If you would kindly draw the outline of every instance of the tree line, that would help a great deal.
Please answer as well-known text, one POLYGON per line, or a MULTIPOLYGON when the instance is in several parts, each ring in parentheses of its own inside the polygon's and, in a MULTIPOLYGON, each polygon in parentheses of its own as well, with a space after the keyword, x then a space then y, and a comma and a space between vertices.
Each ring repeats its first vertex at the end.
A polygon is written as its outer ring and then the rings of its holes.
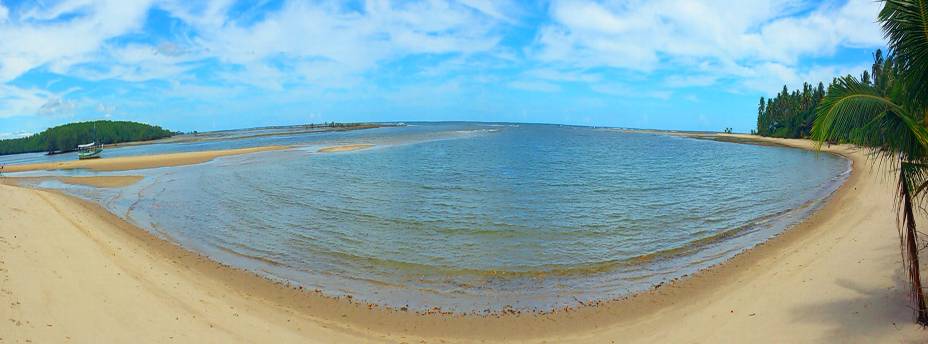
POLYGON ((307 125, 308 127, 313 128, 344 128, 361 126, 370 125, 366 123, 342 123, 332 121, 334 122, 323 122, 322 124, 318 124, 312 123, 307 125))
POLYGON ((160 127, 136 122, 100 120, 94 121, 71 123, 47 129, 37 134, 21 138, 0 140, 0 155, 36 152, 58 153, 74 151, 78 145, 94 142, 105 144, 110 144, 158 139, 172 136, 174 133, 160 127))
MULTIPOLYGON (((820 81, 816 87, 808 83, 804 83, 801 89, 789 91, 786 84, 776 96, 770 98, 761 97, 758 105, 757 128, 751 132, 758 135, 785 138, 810 138, 816 117, 816 110, 821 102, 840 81, 840 78, 833 78, 827 89, 820 81)), ((858 80, 868 85, 874 85, 888 69, 893 67, 893 57, 885 57, 880 49, 874 53, 874 62, 870 71, 864 70, 858 80)))

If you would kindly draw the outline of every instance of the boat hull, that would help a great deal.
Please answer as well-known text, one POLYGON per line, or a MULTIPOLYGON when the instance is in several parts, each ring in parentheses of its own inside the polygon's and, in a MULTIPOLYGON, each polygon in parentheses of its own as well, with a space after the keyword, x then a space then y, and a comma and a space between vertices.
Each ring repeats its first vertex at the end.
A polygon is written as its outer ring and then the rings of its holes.
POLYGON ((77 157, 81 160, 93 159, 100 158, 102 155, 102 149, 95 149, 95 150, 87 152, 80 152, 77 157))

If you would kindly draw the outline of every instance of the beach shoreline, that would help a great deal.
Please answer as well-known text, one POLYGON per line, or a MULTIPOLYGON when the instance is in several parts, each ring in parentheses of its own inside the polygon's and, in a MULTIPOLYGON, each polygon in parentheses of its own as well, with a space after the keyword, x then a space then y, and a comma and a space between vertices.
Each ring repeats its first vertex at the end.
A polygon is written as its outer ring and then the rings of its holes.
MULTIPOLYGON (((36 271, 62 271, 70 265, 88 261, 55 261, 56 254, 90 255, 121 273, 114 275, 111 270, 96 271, 133 292, 144 293, 152 313, 177 313, 189 320, 182 325, 174 317, 156 321, 154 314, 143 320, 157 323, 149 330, 140 323, 126 322, 120 330, 103 331, 113 341, 141 332, 143 341, 159 341, 163 332, 175 333, 188 340, 355 342, 359 341, 462 342, 519 340, 532 342, 685 341, 751 340, 784 341, 816 341, 831 338, 860 339, 858 330, 880 327, 880 339, 900 341, 924 338, 924 333, 912 322, 898 273, 898 247, 887 179, 879 168, 863 168, 867 163, 864 154, 849 146, 834 146, 823 149, 852 160, 852 172, 846 181, 814 214, 777 236, 724 262, 692 275, 622 299, 545 313, 504 312, 491 315, 450 314, 437 310, 421 314, 360 303, 347 298, 331 298, 314 291, 305 291, 215 262, 132 225, 95 204, 62 193, 0 185, 0 192, 13 196, 0 199, 0 210, 5 224, 0 224, 3 290, 0 298, 10 298, 11 321, 0 324, 0 333, 13 333, 12 338, 59 342, 72 326, 41 326, 28 330, 16 323, 52 321, 59 324, 75 321, 51 312, 25 311, 77 307, 34 298, 22 303, 35 287, 48 294, 75 292, 82 287, 92 295, 87 302, 115 303, 133 301, 109 296, 128 294, 119 288, 93 292, 96 281, 73 276, 72 284, 56 288, 45 285, 62 279, 36 271), (863 284, 875 283, 882 302, 850 303, 845 308, 860 319, 836 316, 838 326, 807 321, 817 311, 811 307, 797 317, 808 319, 797 322, 787 308, 848 295, 846 286, 833 282, 843 278, 859 284, 861 276, 868 278, 863 284), (70 244, 40 249, 43 239, 18 240, 31 234, 23 228, 53 236, 71 236, 70 244), (869 270, 860 266, 832 267, 832 260, 843 261, 856 257, 867 261, 869 270), (824 286, 802 283, 825 277, 824 286), (227 308, 250 310, 248 318, 227 308), (858 248, 852 251, 835 250, 838 245, 858 248), (814 248, 830 245, 832 250, 821 253, 814 248), (100 251, 113 252, 112 257, 99 256, 100 251), (805 331, 786 331, 797 326, 805 331)), ((735 138, 757 140, 805 149, 813 149, 812 142, 729 135, 735 138)), ((79 322, 103 319, 113 321, 107 314, 92 314, 79 322)), ((94 331, 86 331, 84 340, 94 338, 94 331)), ((85 327, 103 326, 84 323, 85 327)))
POLYGON ((38 185, 36 184, 47 181, 56 181, 67 184, 76 185, 91 186, 97 188, 113 188, 129 186, 136 183, 144 178, 143 176, 133 175, 122 175, 118 176, 47 176, 25 177, 8 177, 6 178, 0 177, 0 183, 17 186, 28 186, 28 184, 38 185))

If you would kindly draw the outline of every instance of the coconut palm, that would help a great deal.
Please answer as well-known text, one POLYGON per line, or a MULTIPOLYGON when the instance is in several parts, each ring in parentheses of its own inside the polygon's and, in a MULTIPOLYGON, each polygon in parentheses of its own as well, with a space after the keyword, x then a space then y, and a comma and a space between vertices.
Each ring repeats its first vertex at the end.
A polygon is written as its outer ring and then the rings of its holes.
MULTIPOLYGON (((894 56, 901 76, 907 85, 906 91, 910 101, 925 106, 928 102, 928 1, 922 0, 885 0, 884 5, 879 15, 879 20, 894 56)), ((927 113, 923 113, 922 119, 928 121, 927 113)))
POLYGON ((897 178, 896 191, 896 208, 899 214, 899 233, 903 265, 911 285, 910 292, 918 324, 928 325, 928 311, 923 293, 918 259, 919 241, 914 214, 918 202, 928 195, 928 132, 925 125, 926 108, 911 96, 908 80, 890 55, 884 61, 878 53, 873 69, 874 73, 872 82, 848 76, 839 79, 828 89, 828 94, 818 106, 811 137, 819 143, 840 141, 851 143, 870 150, 872 161, 891 167, 897 178))
POLYGON ((924 298, 919 266, 919 241, 914 211, 928 193, 928 106, 928 14, 928 0, 886 0, 878 18, 888 39, 892 54, 884 60, 878 51, 871 75, 873 80, 859 80, 850 76, 839 79, 829 89, 828 94, 819 105, 812 137, 820 143, 840 141, 855 144, 870 150, 876 162, 890 165, 897 178, 897 204, 900 241, 904 269, 911 284, 910 292, 918 323, 928 326, 928 309, 924 298))

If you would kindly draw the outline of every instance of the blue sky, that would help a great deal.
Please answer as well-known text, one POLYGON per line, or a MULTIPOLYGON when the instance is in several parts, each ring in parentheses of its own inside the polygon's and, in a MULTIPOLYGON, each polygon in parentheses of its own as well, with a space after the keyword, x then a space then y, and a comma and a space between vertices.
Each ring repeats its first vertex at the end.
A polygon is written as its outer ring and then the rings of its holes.
POLYGON ((148 122, 183 132, 329 121, 376 121, 459 120, 537 122, 666 129, 747 131, 754 128, 758 97, 775 94, 784 84, 796 89, 804 81, 817 82, 848 73, 857 75, 870 65, 872 51, 885 45, 876 19, 881 3, 865 0, 812 2, 799 0, 510 1, 501 0, 417 1, 305 1, 67 0, 0 1, 0 138, 19 136, 76 120, 115 119, 148 122))

